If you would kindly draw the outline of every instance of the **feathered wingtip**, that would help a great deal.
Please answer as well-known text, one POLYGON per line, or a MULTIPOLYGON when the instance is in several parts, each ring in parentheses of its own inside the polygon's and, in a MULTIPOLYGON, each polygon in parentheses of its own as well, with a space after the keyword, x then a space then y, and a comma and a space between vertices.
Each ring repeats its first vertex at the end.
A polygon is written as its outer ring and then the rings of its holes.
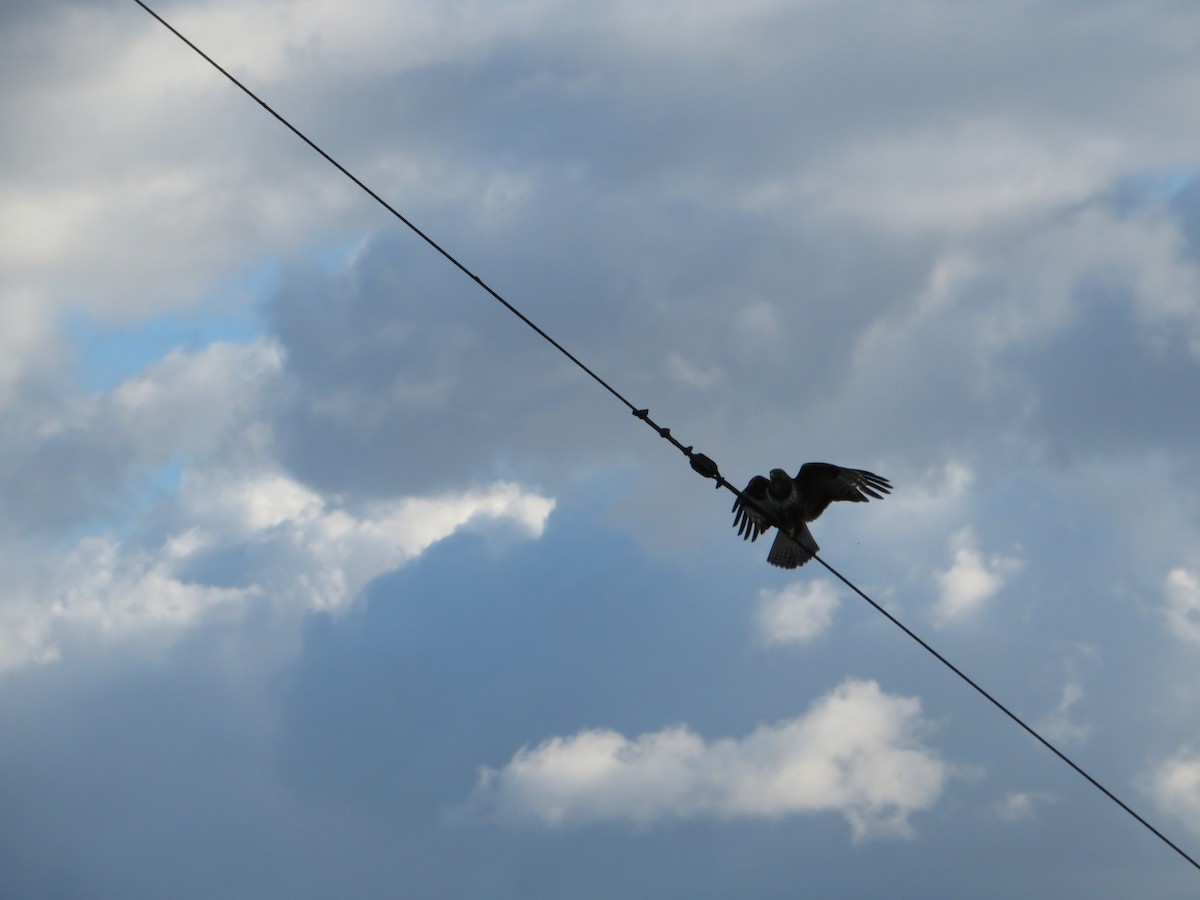
POLYGON ((750 514, 746 507, 739 500, 735 501, 732 511, 735 513, 734 524, 743 540, 756 541, 763 530, 760 524, 750 514))
POLYGON ((890 494, 893 487, 888 479, 865 470, 854 470, 857 477, 857 486, 862 492, 875 499, 882 499, 884 494, 890 494))
POLYGON ((762 534, 773 526, 763 513, 761 506, 766 499, 769 481, 761 476, 756 476, 750 480, 742 494, 735 498, 732 508, 734 515, 734 524, 743 540, 755 541, 762 534))

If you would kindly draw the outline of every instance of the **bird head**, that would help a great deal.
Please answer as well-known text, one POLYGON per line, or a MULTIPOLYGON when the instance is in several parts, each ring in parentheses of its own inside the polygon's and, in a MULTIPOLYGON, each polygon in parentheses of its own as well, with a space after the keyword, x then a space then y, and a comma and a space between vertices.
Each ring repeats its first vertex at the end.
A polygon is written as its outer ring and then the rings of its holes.
POLYGON ((794 482, 784 469, 775 468, 770 471, 770 486, 768 490, 771 495, 777 499, 783 499, 791 495, 794 488, 794 482))

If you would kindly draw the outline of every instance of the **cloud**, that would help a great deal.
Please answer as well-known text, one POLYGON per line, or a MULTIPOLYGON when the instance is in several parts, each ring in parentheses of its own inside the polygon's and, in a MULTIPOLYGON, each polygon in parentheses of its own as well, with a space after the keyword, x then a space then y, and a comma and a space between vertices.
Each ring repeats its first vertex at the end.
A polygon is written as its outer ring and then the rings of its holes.
POLYGON ((1181 567, 1171 570, 1165 579, 1164 588, 1165 597, 1163 611, 1170 631, 1178 639, 1191 644, 1200 645, 1200 580, 1193 571, 1181 567))
POLYGON ((1020 569, 1020 561, 1015 558, 994 555, 986 560, 977 547, 977 539, 972 528, 968 525, 951 536, 950 544, 954 551, 954 562, 950 569, 934 573, 940 594, 933 607, 933 616, 938 625, 944 625, 972 616, 982 609, 983 605, 1004 586, 1007 575, 1020 569))
MULTIPOLYGON (((0 96, 6 116, 17 116, 28 126, 5 146, 15 164, 0 174, 6 202, 0 212, 0 284, 40 288, 49 316, 64 308, 85 308, 116 320, 194 304, 211 288, 214 271, 224 276, 260 261, 263 252, 284 252, 309 240, 313 221, 323 220, 336 231, 355 218, 353 193, 318 178, 303 191, 291 190, 261 171, 258 160, 274 124, 261 119, 261 111, 239 103, 225 84, 149 17, 116 16, 92 3, 61 3, 21 28, 6 28, 2 40, 6 57, 19 59, 29 46, 42 46, 57 64, 26 71, 17 89, 0 96)), ((236 26, 248 65, 280 55, 296 57, 276 35, 236 26)), ((311 161, 284 142, 269 151, 275 172, 311 173, 311 161)), ((222 16, 229 6, 208 4, 180 11, 189 28, 222 16)))
POLYGON ((1059 703, 1043 721, 1041 728, 1046 735, 1053 740, 1065 743, 1082 743, 1090 737, 1095 729, 1090 725, 1077 723, 1070 718, 1071 709, 1086 695, 1080 681, 1072 678, 1064 685, 1059 703))
POLYGON ((503 768, 482 770, 474 800, 488 815, 501 822, 559 826, 608 821, 647 825, 667 819, 716 818, 776 818, 803 813, 838 812, 850 823, 855 838, 910 836, 909 815, 930 808, 940 795, 951 768, 918 739, 924 727, 918 699, 886 694, 874 681, 848 680, 820 700, 802 717, 759 728, 742 739, 705 740, 682 724, 630 739, 612 730, 585 730, 571 736, 551 738, 534 748, 523 748, 503 768))
POLYGON ((82 395, 63 390, 39 393, 8 412, 0 422, 13 432, 0 465, 1 506, 10 521, 0 521, 0 527, 18 524, 20 534, 75 527, 120 510, 133 492, 174 459, 208 459, 216 455, 261 457, 267 437, 261 425, 262 408, 277 385, 284 357, 277 343, 268 339, 242 343, 215 341, 194 352, 177 349, 109 391, 82 395))
POLYGON ((977 476, 971 465, 951 455, 939 464, 911 470, 904 478, 888 471, 898 488, 885 502, 872 506, 870 521, 881 545, 894 553, 896 558, 911 559, 917 554, 926 555, 930 546, 941 539, 948 528, 952 528, 968 514, 974 501, 977 476))
POLYGON ((806 583, 797 582, 776 591, 765 589, 760 591, 757 618, 760 634, 767 643, 803 643, 813 640, 828 629, 839 602, 838 591, 831 581, 822 579, 806 583))
MULTIPOLYGON (((5 765, 18 813, 0 839, 14 892, 131 896, 152 866, 171 895, 248 893, 279 878, 371 897, 412 872, 413 896, 679 894, 696 897, 779 893, 789 878, 787 847, 810 821, 547 836, 532 828, 476 838, 419 827, 488 760, 514 792, 529 785, 501 766, 523 742, 560 734, 563 750, 616 761, 610 784, 645 797, 645 821, 757 816, 717 769, 760 781, 784 765, 796 721, 746 733, 797 708, 791 671, 868 658, 882 676, 909 650, 851 628, 833 645, 820 589, 780 592, 757 609, 756 636, 808 640, 804 654, 746 653, 745 609, 728 601, 770 570, 729 535, 727 507, 672 450, 135 7, 76 0, 18 2, 0 8, 0 193, 0 658, 23 669, 0 685, 27 767, 5 765), (201 682, 258 661, 273 639, 311 671, 307 728, 279 734, 278 679, 262 678, 256 714, 230 720, 201 682), (268 836, 247 883, 225 870, 186 884, 217 834, 232 848, 245 832, 268 836), (477 542, 441 538, 474 528, 534 536, 553 496, 559 528, 518 552, 465 561, 477 542), (96 359, 78 320, 111 337, 126 383, 94 393, 96 359), (223 740, 190 741, 202 721, 256 742, 262 758, 238 780, 223 740), (693 808, 656 785, 625 787, 645 756, 693 787, 693 808), (186 767, 197 802, 168 803, 179 744, 228 768, 186 767), (214 324, 174 353, 153 324, 174 316, 214 324), (696 841, 743 842, 752 833, 757 855, 709 854, 696 841), (179 807, 234 827, 177 832, 179 807), (571 736, 586 722, 616 727, 615 746, 571 736), (279 785, 276 806, 252 789, 222 800, 222 784, 279 785), (143 698, 162 683, 176 690, 164 721, 143 698), (126 773, 142 807, 111 798, 126 773), (89 692, 122 669, 130 690, 89 692), (289 758, 311 759, 300 785, 289 758), (38 734, 46 716, 72 724, 38 734)), ((773 465, 821 458, 882 471, 898 488, 887 502, 826 513, 823 541, 863 549, 854 579, 901 603, 925 594, 941 624, 989 621, 953 637, 976 659, 1009 646, 1051 660, 1080 638, 1156 660, 1164 642, 1195 646, 1197 416, 1192 416, 1200 342, 1198 132, 1183 115, 1197 86, 1196 4, 885 3, 667 3, 177 0, 170 13, 198 42, 678 437, 715 458, 733 482, 773 465), (1021 615, 986 615, 1015 579, 995 550, 1023 560, 1021 615), (1148 583, 1158 625, 1149 629, 1135 598, 1148 583)), ((1052 894, 1097 872, 1095 858, 1046 875, 1003 859, 1025 828, 986 848, 997 865, 980 867, 960 810, 925 817, 904 871, 814 853, 811 893, 836 893, 850 871, 915 896, 939 893, 927 880, 1011 871, 1017 893, 1052 894)), ((1130 725, 1185 699, 1185 673, 1112 666, 1085 679, 1060 676, 1033 706, 1070 736, 1087 717, 1121 754, 1161 760, 1176 746, 1130 725)), ((564 823, 599 819, 601 800, 561 799, 564 823)), ((781 789, 780 807, 846 811, 846 796, 801 801, 781 789)), ((546 821, 527 800, 506 805, 512 819, 546 821)), ((1160 873, 1105 856, 1131 880, 1160 873)), ((1113 897, 1139 892, 1106 877, 1113 897)))
POLYGON ((902 506, 906 516, 917 515, 927 516, 946 508, 955 508, 968 493, 976 476, 969 466, 961 461, 951 458, 937 468, 927 472, 923 483, 907 489, 903 494, 896 497, 897 505, 902 506))
POLYGON ((804 193, 836 214, 860 218, 882 227, 907 232, 923 229, 962 231, 984 225, 994 227, 1015 219, 1023 219, 1087 199, 1105 186, 1124 163, 1125 151, 1111 138, 1069 133, 1054 135, 1041 127, 1036 134, 1019 123, 984 118, 969 123, 883 138, 859 146, 850 154, 806 177, 804 193))
POLYGON ((513 524, 527 537, 539 537, 555 502, 506 482, 432 497, 411 497, 348 508, 335 498, 325 497, 278 472, 187 472, 170 514, 175 524, 162 536, 151 541, 105 535, 85 537, 63 554, 46 547, 31 547, 18 564, 10 556, 0 574, 5 599, 0 604, 0 674, 31 664, 59 660, 63 645, 76 641, 107 643, 140 639, 152 646, 169 646, 198 623, 241 618, 254 603, 295 618, 309 611, 342 611, 371 580, 406 563, 471 522, 495 520, 513 524))
POLYGON ((697 388, 707 388, 720 379, 720 373, 714 369, 699 369, 687 361, 682 355, 672 352, 667 359, 667 372, 673 378, 687 385, 697 388))
POLYGON ((1200 754, 1183 750, 1151 769, 1146 779, 1152 797, 1161 811, 1179 820, 1196 835, 1200 836, 1200 754))
POLYGON ((352 500, 304 484, 274 459, 274 436, 265 416, 282 387, 287 354, 276 340, 261 339, 242 343, 215 341, 195 351, 176 349, 110 390, 86 394, 45 394, 3 414, 13 434, 0 467, 6 546, 0 557, 0 673, 59 659, 73 648, 136 641, 147 647, 168 647, 200 623, 237 621, 254 608, 283 612, 287 630, 306 612, 343 610, 371 580, 419 556, 427 548, 474 522, 500 521, 531 538, 539 537, 555 501, 510 481, 492 480, 483 486, 458 485, 352 500))
POLYGON ((39 292, 31 289, 12 286, 5 292, 4 301, 0 305, 0 414, 16 400, 24 383, 39 375, 47 375, 59 366, 65 356, 63 345, 53 326, 53 318, 39 292))
POLYGON ((1055 801, 1055 795, 1044 792, 1028 791, 1010 792, 994 805, 993 810, 996 816, 1003 821, 1010 822, 1016 822, 1030 820, 1036 816, 1037 807, 1055 801))

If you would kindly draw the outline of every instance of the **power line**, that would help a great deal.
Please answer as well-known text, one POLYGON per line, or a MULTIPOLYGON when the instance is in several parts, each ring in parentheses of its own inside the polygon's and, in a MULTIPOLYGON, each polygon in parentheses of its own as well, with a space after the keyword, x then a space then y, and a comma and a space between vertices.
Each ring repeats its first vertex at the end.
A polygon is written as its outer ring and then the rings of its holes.
MULTIPOLYGON (((703 477, 715 480, 717 489, 726 488, 750 506, 758 508, 756 504, 722 476, 716 463, 709 457, 683 444, 671 434, 670 429, 659 425, 650 418, 648 409, 638 407, 508 301, 445 249, 223 67, 141 0, 133 1, 350 180, 525 324, 560 352, 666 440, 688 457, 691 467, 703 477)), ((1001 702, 819 556, 814 555, 816 561, 967 684, 1022 728, 1199 871, 1200 863, 1172 841, 1001 702)))
POLYGON ((696 453, 671 436, 670 429, 659 426, 649 418, 649 410, 637 407, 605 380, 541 328, 421 229, 333 157, 145 3, 140 0, 133 0, 162 25, 368 195, 464 274, 474 281, 493 298, 566 357, 642 420, 687 456, 693 468, 704 477, 716 479, 718 489, 723 486, 737 493, 737 489, 720 475, 715 462, 705 455, 696 453))
POLYGON ((1017 724, 1162 841, 1199 870, 1200 864, 1139 814, 1016 714, 919 636, 820 557, 814 554, 814 558, 826 569, 956 675, 1017 724))

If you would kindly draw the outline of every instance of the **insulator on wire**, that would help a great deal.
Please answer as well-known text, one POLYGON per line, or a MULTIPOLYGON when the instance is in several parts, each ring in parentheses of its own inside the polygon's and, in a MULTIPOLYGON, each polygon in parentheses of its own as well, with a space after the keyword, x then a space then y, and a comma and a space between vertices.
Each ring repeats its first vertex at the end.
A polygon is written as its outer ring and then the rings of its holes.
POLYGON ((717 478, 719 474, 719 470, 717 464, 710 458, 704 454, 700 453, 689 454, 689 458, 690 464, 694 471, 706 478, 717 478))

